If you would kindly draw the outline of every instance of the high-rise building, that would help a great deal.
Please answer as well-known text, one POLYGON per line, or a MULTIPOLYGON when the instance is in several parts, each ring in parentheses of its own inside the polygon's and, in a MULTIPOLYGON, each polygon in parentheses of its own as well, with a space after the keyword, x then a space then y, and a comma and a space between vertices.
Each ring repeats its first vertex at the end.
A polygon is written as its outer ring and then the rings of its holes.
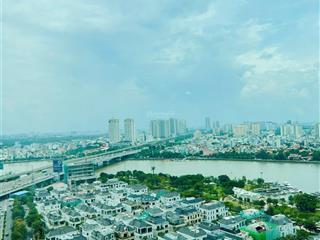
POLYGON ((248 131, 248 127, 247 124, 236 124, 238 125, 233 125, 232 127, 233 135, 236 137, 241 137, 246 135, 248 131))
POLYGON ((232 133, 233 129, 233 125, 231 124, 224 124, 223 129, 224 132, 229 134, 232 133))
POLYGON ((316 123, 314 130, 315 129, 314 133, 315 131, 315 137, 318 139, 320 139, 320 123, 316 123))
POLYGON ((125 119, 124 122, 124 133, 125 141, 127 141, 133 143, 134 143, 136 139, 135 128, 134 120, 132 119, 125 119))
POLYGON ((169 120, 159 120, 160 137, 161 138, 168 138, 170 135, 170 124, 169 120))
POLYGON ((260 123, 258 122, 256 123, 250 123, 250 130, 251 134, 255 135, 259 135, 260 133, 260 128, 261 130, 260 125, 260 123))
POLYGON ((293 130, 294 136, 296 139, 302 137, 304 133, 301 125, 298 124, 294 124, 293 126, 293 130))
POLYGON ((212 127, 213 129, 220 128, 220 122, 219 121, 215 121, 213 122, 212 123, 212 127))
POLYGON ((280 132, 281 136, 286 137, 293 137, 294 135, 294 128, 292 124, 290 123, 292 122, 287 122, 289 123, 282 124, 280 127, 280 132))
POLYGON ((159 127, 158 120, 151 120, 150 123, 150 132, 153 138, 160 138, 160 131, 159 127))
POLYGON ((205 129, 206 131, 210 131, 212 129, 211 126, 211 122, 209 117, 206 117, 205 120, 205 129))
POLYGON ((151 120, 150 124, 150 128, 151 134, 153 137, 154 138, 168 138, 170 135, 170 121, 168 120, 151 120))
POLYGON ((172 137, 183 134, 187 132, 186 126, 186 122, 185 120, 177 119, 172 119, 174 118, 167 120, 151 120, 150 125, 150 132, 153 138, 167 138, 171 136, 172 137))
POLYGON ((170 129, 170 136, 174 137, 175 136, 177 135, 178 121, 179 120, 172 118, 169 119, 170 129))
POLYGON ((109 141, 112 145, 113 144, 120 142, 120 134, 119 123, 119 119, 110 119, 108 123, 109 123, 109 141))
POLYGON ((177 133, 178 135, 185 134, 187 131, 186 120, 182 119, 179 119, 178 122, 177 133))

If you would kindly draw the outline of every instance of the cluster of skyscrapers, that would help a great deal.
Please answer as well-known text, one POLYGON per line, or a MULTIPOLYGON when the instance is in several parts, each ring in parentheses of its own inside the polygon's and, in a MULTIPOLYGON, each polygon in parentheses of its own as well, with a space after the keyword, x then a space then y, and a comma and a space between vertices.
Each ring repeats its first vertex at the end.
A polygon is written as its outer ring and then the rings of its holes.
POLYGON ((313 126, 309 124, 305 125, 297 122, 289 121, 282 124, 271 122, 247 122, 236 124, 224 124, 221 128, 218 121, 211 121, 209 117, 204 118, 204 126, 203 130, 208 132, 212 132, 217 134, 222 133, 232 133, 236 137, 241 137, 249 135, 259 135, 263 132, 273 132, 283 137, 294 139, 298 139, 302 137, 307 134, 312 135, 319 139, 320 139, 320 123, 317 123, 313 126), (307 130, 305 129, 308 125, 307 130), (312 129, 309 127, 312 126, 312 129))
POLYGON ((255 135, 259 135, 261 130, 260 127, 260 123, 255 123, 255 122, 253 123, 249 123, 237 124, 232 126, 233 135, 237 137, 246 136, 244 135, 250 134, 255 135))
POLYGON ((280 128, 280 132, 281 136, 293 138, 300 138, 304 133, 302 128, 301 125, 297 124, 298 123, 293 123, 290 121, 289 121, 286 123, 281 125, 280 128))
MULTIPOLYGON (((178 136, 187 132, 186 121, 182 119, 169 118, 171 119, 159 119, 150 121, 150 131, 148 136, 144 135, 143 138, 145 141, 149 136, 153 139, 160 139, 178 136)), ((130 118, 124 119, 124 129, 123 134, 121 134, 120 127, 120 120, 113 118, 109 119, 108 123, 109 143, 112 144, 116 144, 122 142, 128 142, 134 144, 137 140, 135 125, 134 120, 130 118)))
POLYGON ((150 132, 153 138, 157 139, 162 138, 174 137, 183 134, 187 132, 186 121, 182 119, 179 119, 172 118, 168 119, 163 119, 151 120, 150 125, 150 132))
MULTIPOLYGON (((108 123, 109 133, 109 142, 112 144, 116 144, 122 142, 133 144, 137 142, 146 141, 154 139, 161 139, 178 136, 187 133, 186 120, 173 118, 167 119, 159 119, 151 120, 150 123, 149 134, 144 132, 143 132, 142 136, 137 137, 134 120, 130 118, 124 119, 123 126, 124 126, 122 135, 120 131, 120 123, 119 119, 111 118, 108 123)), ((216 134, 219 134, 223 132, 227 133, 231 133, 236 137, 240 137, 250 135, 260 135, 261 132, 270 131, 274 132, 278 131, 277 135, 288 138, 293 138, 297 139, 302 137, 305 133, 302 125, 296 122, 289 121, 283 124, 278 124, 270 122, 248 122, 237 124, 224 124, 221 128, 219 121, 211 121, 209 117, 205 117, 205 123, 204 130, 208 132, 212 132, 216 134)), ((317 123, 312 130, 315 137, 320 139, 320 123, 317 123)))
POLYGON ((209 117, 206 117, 205 120, 205 130, 208 131, 214 130, 214 131, 219 129, 220 127, 220 122, 218 121, 211 121, 209 117))

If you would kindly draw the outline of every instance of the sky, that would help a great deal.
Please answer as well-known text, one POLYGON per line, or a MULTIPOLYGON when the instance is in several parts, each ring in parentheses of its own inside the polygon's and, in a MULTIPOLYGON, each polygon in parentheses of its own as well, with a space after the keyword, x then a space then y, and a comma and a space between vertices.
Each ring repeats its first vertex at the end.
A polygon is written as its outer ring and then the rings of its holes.
POLYGON ((260 121, 265 120, 283 122, 290 119, 295 121, 308 122, 319 120, 319 0, 222 0, 206 1, 134 0, 130 1, 116 0, 4 0, 2 10, 2 97, 2 130, 4 134, 12 134, 34 132, 107 131, 107 120, 113 117, 121 119, 134 118, 138 128, 148 128, 149 119, 171 117, 186 119, 189 126, 203 126, 205 116, 224 122, 260 121))

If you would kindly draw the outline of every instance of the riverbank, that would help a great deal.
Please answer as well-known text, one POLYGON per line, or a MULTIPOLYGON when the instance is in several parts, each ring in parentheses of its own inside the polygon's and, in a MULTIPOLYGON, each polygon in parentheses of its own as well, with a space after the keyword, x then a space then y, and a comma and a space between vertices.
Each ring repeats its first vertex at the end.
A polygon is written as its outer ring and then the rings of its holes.
POLYGON ((307 164, 315 164, 320 165, 320 161, 312 161, 292 160, 286 160, 266 159, 238 159, 234 158, 230 159, 226 158, 204 158, 191 157, 187 158, 172 158, 168 159, 160 158, 150 158, 146 159, 142 158, 130 158, 127 160, 133 160, 144 161, 142 160, 150 161, 154 160, 159 161, 163 160, 180 161, 198 161, 196 160, 203 161, 232 161, 251 162, 264 162, 283 163, 294 163, 302 164, 300 163, 307 164))
MULTIPOLYGON (((140 160, 138 161, 144 160, 148 161, 153 160, 169 160, 176 161, 195 160, 199 160, 204 161, 202 160, 215 161, 233 161, 254 162, 264 162, 285 163, 292 163, 315 164, 320 165, 320 161, 314 161, 294 160, 287 160, 267 159, 250 159, 230 158, 214 158, 194 157, 187 157, 185 158, 169 158, 171 159, 163 158, 150 158, 144 159, 146 158, 128 158, 128 160, 140 160)), ((9 160, 11 161, 5 160, 4 163, 7 164, 27 163, 32 162, 40 162, 51 161, 48 159, 39 159, 35 160, 33 159, 31 160, 9 160)))
POLYGON ((241 178, 244 176, 249 179, 265 178, 267 181, 283 183, 287 182, 305 192, 320 192, 320 165, 316 164, 276 162, 258 161, 250 161, 212 160, 182 160, 162 159, 160 160, 133 159, 119 162, 100 168, 96 170, 97 174, 102 172, 115 174, 120 171, 130 171, 139 170, 150 174, 155 166, 155 172, 179 176, 190 174, 201 174, 205 176, 217 176, 226 174, 233 178, 241 178))

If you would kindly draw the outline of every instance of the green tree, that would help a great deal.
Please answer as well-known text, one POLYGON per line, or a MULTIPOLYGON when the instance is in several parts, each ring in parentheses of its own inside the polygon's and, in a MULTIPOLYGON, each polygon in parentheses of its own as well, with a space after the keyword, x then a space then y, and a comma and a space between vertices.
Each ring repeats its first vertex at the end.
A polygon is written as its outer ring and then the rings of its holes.
POLYGON ((304 227, 310 231, 316 231, 317 229, 316 223, 312 220, 310 219, 308 220, 306 220, 303 225, 304 225, 304 227))
POLYGON ((12 239, 17 240, 26 240, 27 238, 27 229, 25 224, 23 220, 22 219, 18 219, 14 221, 12 231, 12 239))
POLYGON ((315 161, 320 161, 320 151, 314 151, 312 155, 312 160, 315 161))
POLYGON ((275 208, 273 206, 269 206, 266 212, 266 214, 271 215, 269 216, 275 215, 275 208))
POLYGON ((261 186, 264 184, 264 179, 260 178, 257 179, 257 183, 260 187, 261 186))
POLYGON ((16 201, 14 204, 13 208, 12 209, 12 217, 14 220, 19 219, 23 219, 25 215, 25 211, 23 207, 19 201, 16 201))
POLYGON ((295 204, 299 211, 300 210, 302 212, 315 212, 317 205, 318 201, 316 197, 308 194, 307 193, 303 193, 295 196, 294 199, 295 204))

